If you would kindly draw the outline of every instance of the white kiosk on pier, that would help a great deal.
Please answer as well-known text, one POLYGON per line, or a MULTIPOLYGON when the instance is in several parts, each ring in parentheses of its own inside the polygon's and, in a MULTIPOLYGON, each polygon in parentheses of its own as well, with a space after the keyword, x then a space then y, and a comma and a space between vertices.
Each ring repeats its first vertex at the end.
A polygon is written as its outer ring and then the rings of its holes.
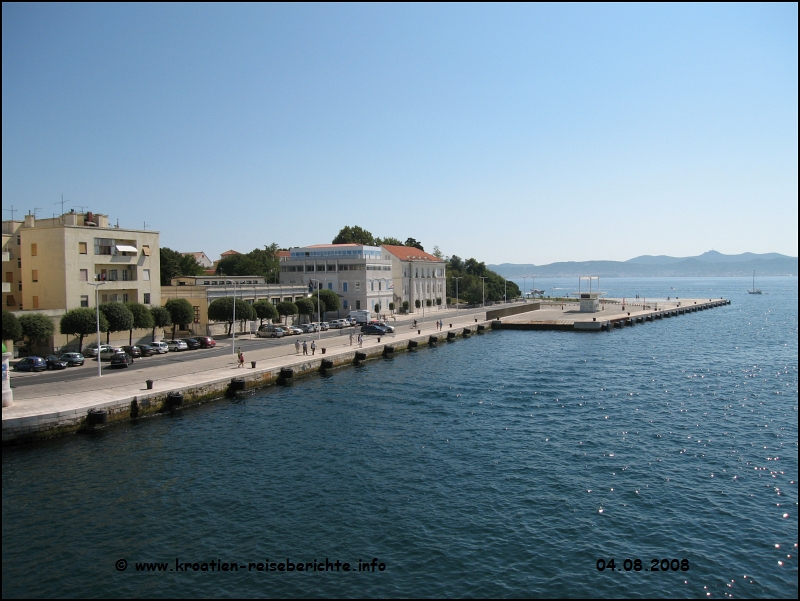
POLYGON ((580 306, 579 312, 593 313, 600 311, 600 297, 607 293, 600 291, 599 276, 579 276, 579 290, 573 294, 579 298, 580 306), (584 289, 588 284, 588 289, 584 289))

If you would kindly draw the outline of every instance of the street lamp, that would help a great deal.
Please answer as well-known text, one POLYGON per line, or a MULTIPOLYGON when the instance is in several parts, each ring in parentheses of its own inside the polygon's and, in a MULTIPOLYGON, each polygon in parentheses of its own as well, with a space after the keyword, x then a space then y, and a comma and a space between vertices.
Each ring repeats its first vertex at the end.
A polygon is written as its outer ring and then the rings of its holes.
POLYGON ((482 298, 483 296, 482 304, 482 308, 485 308, 485 280, 489 276, 478 276, 482 281, 482 298))
POLYGON ((100 314, 99 307, 99 286, 104 285, 108 282, 102 281, 97 283, 89 283, 95 287, 96 315, 97 344, 98 377, 102 377, 102 372, 100 351, 101 349, 100 326, 100 322, 99 318, 100 314))
POLYGON ((234 279, 233 284, 234 289, 233 296, 233 319, 231 327, 232 339, 232 346, 231 344, 232 351, 232 355, 235 354, 235 333, 236 313, 235 309, 236 293, 236 282, 234 279))
POLYGON ((456 318, 458 318, 458 309, 460 300, 458 292, 458 280, 462 279, 463 277, 464 276, 455 277, 451 276, 451 279, 454 279, 456 283, 456 318))
POLYGON ((523 281, 523 298, 524 302, 527 302, 527 299, 525 291, 526 284, 526 280, 531 276, 524 276, 522 277, 523 281))

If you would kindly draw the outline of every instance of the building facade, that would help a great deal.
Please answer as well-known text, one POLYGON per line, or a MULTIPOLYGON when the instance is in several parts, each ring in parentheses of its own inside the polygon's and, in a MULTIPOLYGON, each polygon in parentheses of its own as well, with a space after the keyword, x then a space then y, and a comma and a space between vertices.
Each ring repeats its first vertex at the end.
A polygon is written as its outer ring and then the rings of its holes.
POLYGON ((423 311, 423 305, 427 311, 428 300, 431 304, 431 308, 446 306, 446 261, 414 247, 404 246, 386 245, 382 247, 387 255, 391 258, 393 279, 393 295, 396 308, 402 308, 404 302, 408 302, 408 309, 411 313, 423 311), (420 308, 416 307, 416 300, 420 300, 420 308))
POLYGON ((351 310, 368 310, 374 312, 378 305, 381 313, 389 311, 389 303, 393 301, 393 293, 392 260, 390 254, 380 247, 354 244, 324 244, 290 249, 288 258, 280 261, 280 280, 282 284, 305 285, 310 293, 318 287, 334 291, 340 298, 341 312, 344 316, 351 310))
MULTIPOLYGON (((170 286, 162 286, 162 304, 173 298, 184 298, 192 304, 196 315, 191 329, 195 335, 223 335, 227 325, 208 322, 208 307, 210 303, 219 298, 234 296, 250 304, 262 299, 268 299, 275 305, 282 301, 293 302, 309 295, 306 285, 265 284, 265 277, 253 276, 186 276, 171 279, 170 286)), ((248 324, 244 324, 244 330, 249 331, 248 324)), ((242 325, 237 323, 237 329, 242 325)))
POLYGON ((37 219, 32 215, 26 215, 24 221, 3 221, 3 242, 4 272, 4 306, 10 310, 69 310, 74 308, 95 306, 95 283, 104 282, 99 288, 99 303, 114 301, 126 302, 131 301, 157 306, 161 304, 159 245, 159 233, 154 231, 124 229, 108 226, 108 216, 89 213, 69 213, 50 219, 37 219))

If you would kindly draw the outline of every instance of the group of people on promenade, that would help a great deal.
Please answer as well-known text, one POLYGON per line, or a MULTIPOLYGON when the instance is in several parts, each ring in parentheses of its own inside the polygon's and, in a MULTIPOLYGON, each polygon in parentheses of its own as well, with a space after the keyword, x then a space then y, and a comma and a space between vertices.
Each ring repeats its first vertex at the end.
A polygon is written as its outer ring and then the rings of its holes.
MULTIPOLYGON (((308 355, 308 351, 309 347, 307 341, 303 340, 302 345, 303 355, 308 355)), ((314 356, 317 346, 316 341, 312 340, 310 345, 311 351, 311 355, 314 356)), ((296 340, 295 343, 296 354, 300 354, 299 353, 301 346, 301 342, 298 340, 296 340)))

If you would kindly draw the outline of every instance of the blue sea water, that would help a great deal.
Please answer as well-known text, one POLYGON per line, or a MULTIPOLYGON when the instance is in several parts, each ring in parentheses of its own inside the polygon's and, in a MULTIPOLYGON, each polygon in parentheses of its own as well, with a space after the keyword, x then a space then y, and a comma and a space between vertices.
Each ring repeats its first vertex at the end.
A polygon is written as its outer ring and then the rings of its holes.
POLYGON ((757 283, 766 294, 747 295, 748 278, 604 280, 613 296, 731 298, 729 306, 605 333, 496 331, 299 381, 289 388, 272 387, 237 400, 220 401, 175 414, 29 445, 3 449, 3 597, 351 596, 797 597, 798 291, 796 278, 765 278, 757 283), (257 571, 258 562, 324 563, 340 561, 340 571, 257 571), (237 562, 239 571, 185 571, 184 562, 237 562), (136 562, 167 562, 167 572, 136 572, 136 562), (357 570, 360 562, 375 559, 384 569, 357 570), (618 568, 597 570, 600 559, 618 568), (638 558, 644 569, 625 571, 638 558), (649 571, 664 560, 668 570, 649 571))

